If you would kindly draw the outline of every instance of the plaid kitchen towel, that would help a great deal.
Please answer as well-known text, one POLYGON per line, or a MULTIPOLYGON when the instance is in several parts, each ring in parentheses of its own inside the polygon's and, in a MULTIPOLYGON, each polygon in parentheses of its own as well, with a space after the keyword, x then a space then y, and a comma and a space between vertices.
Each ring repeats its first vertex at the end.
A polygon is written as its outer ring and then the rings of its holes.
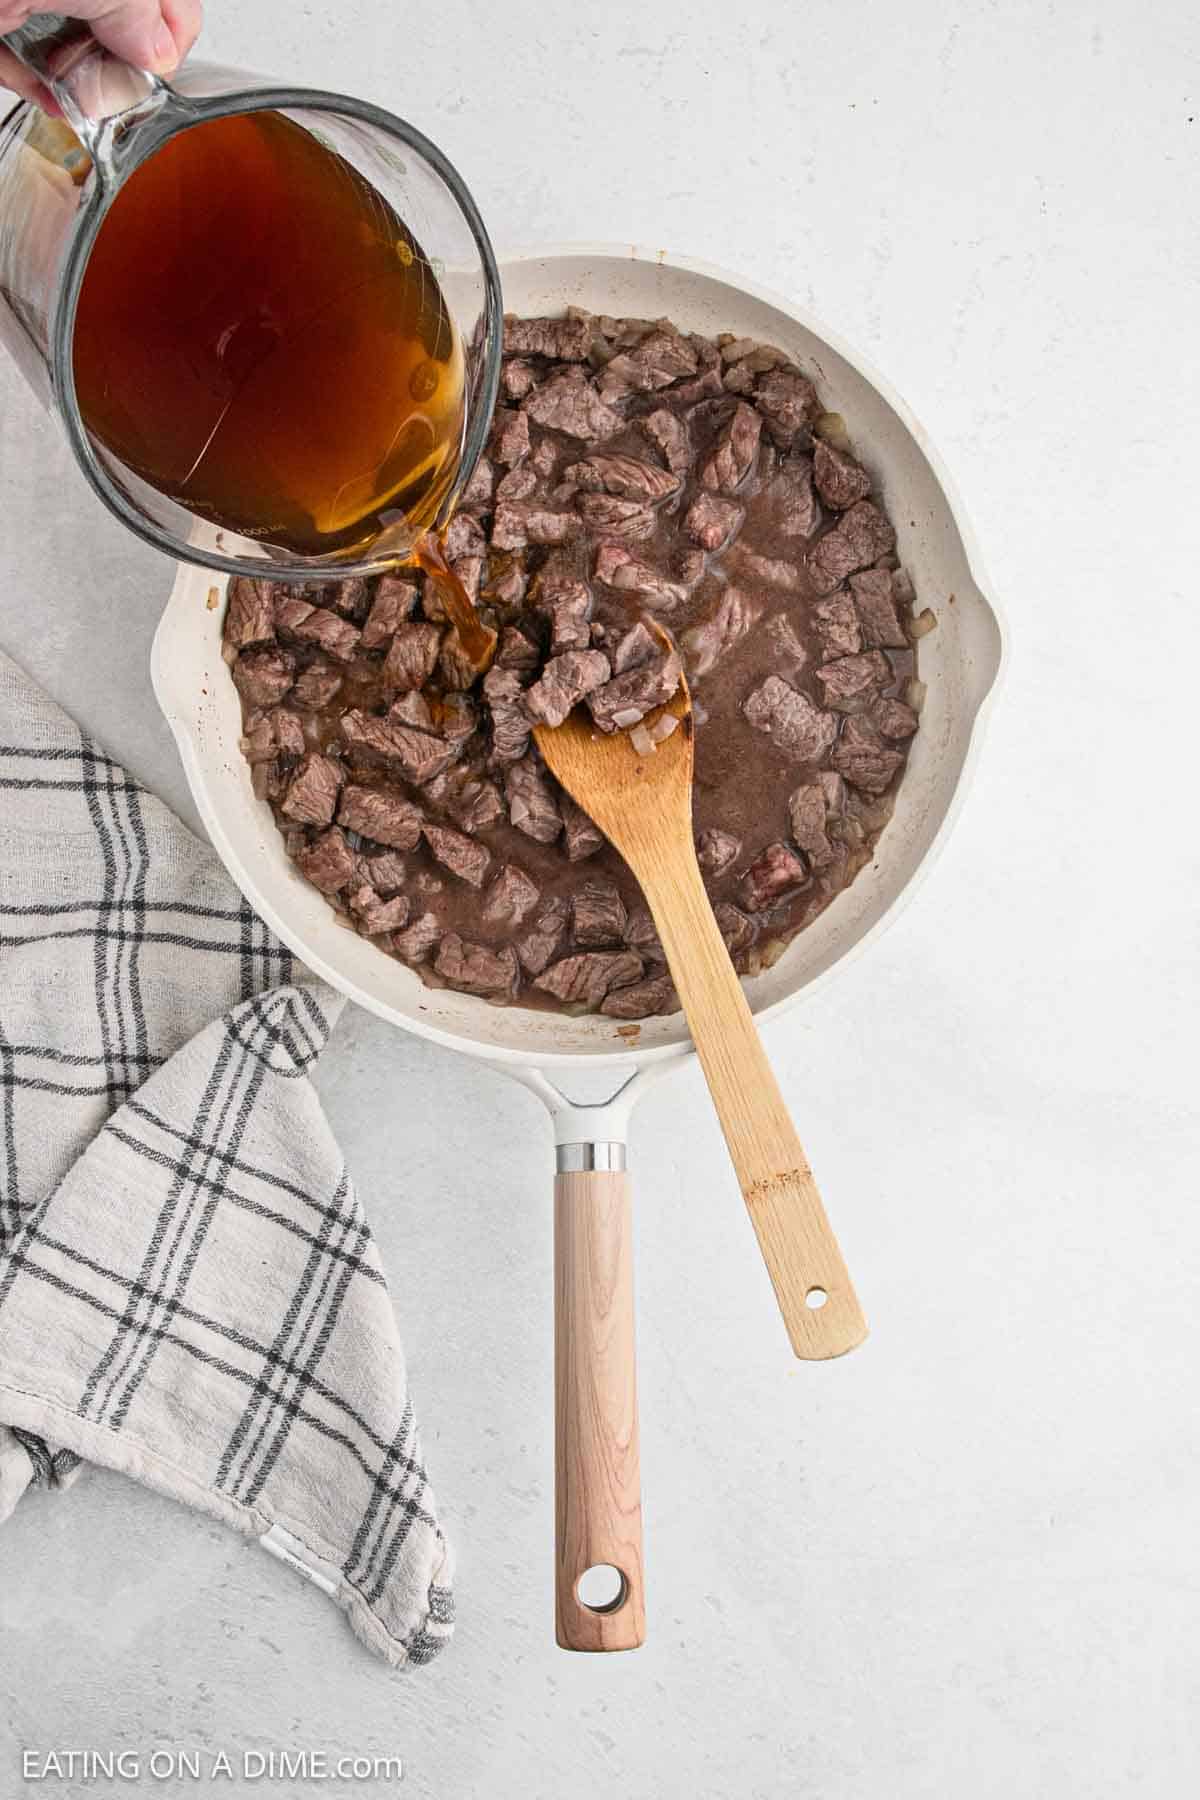
POLYGON ((0 653, 0 1521, 30 1485, 66 1486, 84 1460, 128 1474, 237 1527, 335 1597, 362 1641, 395 1666, 430 1661, 452 1630, 451 1559, 422 1461, 391 1302, 375 1245, 308 1075, 343 1002, 293 960, 242 899, 212 852, 78 730, 17 667, 0 653))

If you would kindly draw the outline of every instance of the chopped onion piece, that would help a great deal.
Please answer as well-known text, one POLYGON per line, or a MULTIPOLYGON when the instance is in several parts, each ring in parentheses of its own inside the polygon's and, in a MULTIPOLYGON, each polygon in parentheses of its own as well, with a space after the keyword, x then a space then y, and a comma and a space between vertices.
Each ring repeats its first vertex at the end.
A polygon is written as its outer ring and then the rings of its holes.
POLYGON ((814 434, 822 439, 833 448, 846 453, 850 451, 850 439, 844 419, 838 412, 828 412, 819 416, 813 427, 814 434))
POLYGON ((926 683, 916 678, 911 678, 907 684, 905 690, 905 701, 918 716, 922 711, 926 697, 927 689, 926 683))
POLYGON ((655 723, 648 728, 648 734, 655 744, 663 742, 673 734, 677 727, 679 722, 675 714, 668 712, 663 712, 655 723))
POLYGON ((644 716, 643 712, 635 708, 625 708, 612 714, 612 724, 619 729, 625 729, 640 724, 644 716))
POLYGON ((631 728, 629 735, 630 741, 639 755, 650 755, 656 752, 657 744, 649 729, 644 724, 640 723, 631 728))
POLYGON ((936 615, 927 607, 913 620, 909 628, 909 636, 914 640, 918 640, 934 630, 938 622, 936 615))

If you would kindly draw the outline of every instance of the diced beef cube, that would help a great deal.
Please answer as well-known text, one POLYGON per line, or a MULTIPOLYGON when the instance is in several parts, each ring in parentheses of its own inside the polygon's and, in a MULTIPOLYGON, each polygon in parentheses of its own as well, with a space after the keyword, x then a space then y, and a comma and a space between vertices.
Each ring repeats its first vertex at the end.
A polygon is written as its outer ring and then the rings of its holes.
POLYGON ((506 626, 502 629, 496 660, 496 668, 521 673, 532 673, 539 668, 541 659, 539 649, 523 631, 515 626, 506 626))
POLYGON ((491 508, 496 476, 494 464, 488 456, 481 455, 461 496, 459 506, 471 512, 486 512, 491 508))
POLYGON ((529 419, 525 412, 519 411, 511 414, 504 422, 497 436, 494 453, 497 462, 508 467, 515 466, 528 454, 531 446, 529 419))
POLYGON ((732 958, 736 957, 752 945, 757 934, 757 925, 741 909, 730 903, 720 903, 713 910, 723 939, 732 958))
POLYGON ((743 879, 739 890, 742 903, 750 913, 769 909, 786 895, 805 886, 810 878, 802 857, 783 843, 776 843, 768 846, 752 864, 743 879))
POLYGON ((840 740, 834 748, 830 759, 834 769, 852 786, 867 794, 878 796, 885 792, 904 761, 903 753, 887 745, 874 726, 859 714, 846 719, 840 740))
POLYGON ((666 953, 651 915, 647 907, 639 906, 630 913, 626 929, 626 943, 640 955, 644 961, 654 963, 666 963, 666 953))
POLYGON ((296 619, 290 628, 293 636, 301 642, 315 644, 336 661, 349 662, 357 650, 361 636, 359 627, 328 608, 314 607, 304 619, 296 619))
POLYGON ((770 640, 776 657, 779 661, 790 666, 794 675, 807 663, 807 651, 792 620, 785 613, 779 613, 767 622, 765 629, 770 640))
POLYGON ((823 757, 833 743, 837 732, 837 722, 834 716, 817 708, 809 698, 778 676, 772 675, 750 694, 743 705, 744 715, 752 726, 767 733, 777 748, 798 760, 815 762, 823 757))
POLYGON ((517 553, 494 553, 489 558, 489 575, 482 589, 484 597, 494 604, 509 607, 518 605, 524 598, 528 583, 523 556, 517 553))
POLYGON ((819 592, 830 592, 851 574, 866 568, 895 547, 895 533, 885 517, 870 500, 861 500, 843 514, 837 525, 818 540, 808 556, 809 572, 819 592))
POLYGON ((755 583, 791 592, 798 591, 802 584, 800 572, 794 564, 786 560, 767 558, 753 551, 746 545, 739 543, 730 551, 729 564, 740 576, 755 583))
POLYGON ((844 511, 868 495, 871 486, 870 475, 855 458, 818 438, 814 445, 813 463, 815 484, 822 499, 833 509, 844 511))
POLYGON ((467 767, 452 767, 427 785, 423 793, 453 820, 460 829, 471 834, 485 829, 503 816, 504 808, 499 790, 494 783, 474 773, 467 767))
POLYGON ((254 707, 268 708, 278 703, 292 686, 295 670, 295 658, 289 652, 276 648, 242 651, 232 668, 232 676, 245 704, 254 707))
POLYGON ((798 433, 808 426, 821 409, 812 383, 794 369, 780 368, 764 374, 757 387, 754 402, 776 443, 785 448, 790 446, 798 433))
POLYGON ((686 423, 673 412, 661 408, 637 421, 638 426, 661 453, 669 469, 677 475, 684 475, 690 466, 691 450, 686 423))
POLYGON ((872 648, 907 648, 908 641, 897 611, 893 574, 890 570, 872 568, 851 576, 849 584, 861 624, 863 643, 872 648))
POLYGON ((816 604, 812 610, 813 623, 826 658, 855 655, 862 646, 859 616, 853 601, 847 593, 838 591, 816 604))
POLYGON ((534 987, 566 1004, 581 1004, 594 1010, 611 991, 632 985, 642 977, 643 967, 640 957, 630 950, 582 952, 568 956, 553 964, 534 980, 534 987))
POLYGON ((327 895, 336 893, 345 888, 357 874, 356 860, 341 830, 336 826, 331 826, 310 844, 297 850, 295 860, 299 869, 310 882, 327 895))
POLYGON ((372 886, 365 883, 349 894, 349 905, 352 913, 366 936, 382 936, 398 931, 407 925, 411 909, 409 900, 402 893, 389 900, 383 900, 372 886))
POLYGON ((434 825, 424 822, 423 833, 430 850, 440 863, 456 876, 474 888, 481 888, 490 869, 492 858, 486 847, 472 838, 447 826, 434 825))
POLYGON ((415 966, 426 962, 442 937, 442 929, 435 914, 426 910, 404 930, 394 936, 392 942, 396 954, 405 962, 415 966))
POLYGON ((389 706, 387 717, 389 721, 407 725, 434 735, 436 731, 432 710, 424 695, 416 690, 410 690, 398 696, 389 706))
POLYGON ((562 830, 562 819, 552 790, 542 769, 532 756, 525 756, 506 771, 505 786, 511 823, 537 842, 552 843, 562 830))
POLYGON ((509 470, 498 483, 496 491, 496 502, 517 501, 527 499, 533 495, 539 484, 539 478, 536 470, 527 463, 509 470))
POLYGON ((297 823, 324 826, 332 822, 343 777, 340 765, 320 753, 312 752, 302 758, 288 786, 280 809, 297 823))
POLYGON ((455 691, 444 694, 439 707, 436 729, 450 743, 465 744, 479 728, 480 720, 478 706, 469 692, 455 691))
POLYGON ((293 760, 303 756, 307 748, 303 725, 295 713, 281 705, 267 712, 252 714, 246 721, 247 731, 240 741, 241 747, 248 761, 253 765, 270 761, 277 756, 293 760))
POLYGON ((681 486, 679 477, 643 460, 627 455, 596 453, 568 466, 564 471, 563 480, 574 483, 585 492, 603 493, 652 505, 673 497, 681 486))
POLYGON ((712 616, 697 623, 681 636, 680 645, 690 680, 697 680, 708 674, 750 629, 760 611, 739 587, 729 587, 724 591, 712 616))
POLYGON ((892 679, 891 669, 881 651, 871 651, 862 654, 844 657, 824 665, 816 670, 817 678, 821 684, 827 704, 836 704, 882 687, 892 679))
POLYGON ((551 626, 551 651, 555 656, 571 649, 587 649, 591 642, 589 624, 592 612, 592 595, 585 582, 558 578, 548 583, 544 577, 537 589, 536 607, 549 618, 551 626))
POLYGON ((491 716, 493 757, 497 763, 514 763, 526 754, 530 739, 530 725, 523 708, 523 689, 517 676, 509 670, 494 667, 484 679, 483 694, 491 716))
POLYGON ((397 691, 420 689, 430 679, 437 664, 442 640, 442 630, 435 624, 420 622, 405 622, 397 626, 383 665, 382 676, 385 687, 397 691))
POLYGON ((732 501, 706 491, 693 502, 684 518, 684 528, 690 538, 705 550, 716 551, 727 543, 740 526, 744 515, 742 509, 732 501))
POLYGON ((601 1004, 600 1011, 607 1016, 622 1020, 633 1020, 658 1015, 666 1015, 678 1010, 680 1002, 670 974, 656 974, 609 993, 601 1004))
POLYGON ((438 658, 437 669, 440 680, 447 690, 456 691, 469 689, 482 670, 488 668, 497 641, 495 633, 489 633, 490 649, 485 652, 481 663, 465 647, 456 627, 451 627, 444 636, 438 658))
POLYGON ((703 486, 730 495, 738 489, 756 464, 762 428, 762 417, 752 408, 742 402, 738 402, 730 419, 719 435, 712 454, 700 472, 699 479, 703 486))
POLYGON ((603 493, 584 493, 576 500, 576 509, 585 526, 593 532, 631 541, 644 539, 652 534, 655 528, 656 516, 652 507, 644 503, 603 493))
POLYGON ((362 632, 361 645, 363 649, 375 649, 385 644, 399 626, 411 617, 419 596, 416 584, 394 575, 385 575, 379 579, 370 611, 362 632))
POLYGON ((699 865, 704 873, 714 879, 720 878, 733 866, 741 852, 741 839, 728 831, 714 827, 701 832, 697 839, 697 854, 699 865))
POLYGON ((625 632, 618 641, 612 655, 612 669, 614 674, 619 675, 644 664, 656 654, 659 647, 655 639, 643 623, 639 620, 625 632))
POLYGON ((621 416, 606 404, 582 372, 571 369, 556 375, 530 393, 523 402, 524 413, 536 423, 586 441, 600 441, 612 437, 622 424, 621 416))
POLYGON ((370 589, 368 581, 361 577, 355 577, 332 583, 327 590, 327 598, 338 613, 360 625, 366 617, 370 602, 370 589))
POLYGON ((687 588, 679 583, 670 580, 659 571, 639 559, 621 545, 604 541, 597 550, 595 573, 597 579, 621 591, 636 593, 646 605, 658 610, 668 609, 687 598, 687 588))
POLYGON ((846 802, 846 785, 841 775, 831 770, 822 770, 818 778, 825 800, 827 815, 832 818, 844 813, 846 802))
POLYGON ((638 723, 648 712, 670 700, 677 691, 682 671, 678 655, 673 651, 660 651, 657 658, 619 675, 588 696, 587 702, 597 726, 603 731, 608 732, 638 723))
POLYGON ((531 720, 555 727, 562 724, 576 704, 610 678, 611 668, 607 657, 595 650, 573 650, 554 657, 547 662, 538 681, 525 692, 524 699, 526 714, 531 720))
POLYGON ((543 435, 535 439, 529 460, 541 479, 547 482, 553 473, 560 456, 560 449, 550 437, 543 435))
POLYGON ((524 970, 531 976, 539 975, 557 955, 565 940, 569 924, 570 908, 566 898, 556 897, 550 901, 538 916, 534 924, 518 941, 516 946, 519 959, 524 970))
POLYGON ((568 860, 573 863, 586 859, 602 847, 605 841, 603 833, 565 791, 561 796, 560 805, 564 826, 564 839, 568 860))
POLYGON ((835 853, 826 831, 827 813, 825 792, 819 780, 800 785, 791 795, 789 805, 792 837, 804 852, 813 868, 818 869, 828 866, 834 859, 835 853))
POLYGON ((386 896, 394 893, 404 886, 408 873, 408 866, 403 856, 397 850, 387 849, 370 856, 363 856, 360 866, 367 880, 376 892, 386 896))
POLYGON ((911 706, 895 698, 881 698, 871 711, 872 721, 883 736, 893 740, 901 740, 909 738, 915 734, 919 726, 919 717, 911 706))
POLYGON ((719 369, 711 368, 705 370, 692 381, 682 383, 675 387, 672 397, 682 406, 687 407, 724 394, 722 375, 719 369))
POLYGON ((297 675, 296 680, 289 697, 292 704, 303 710, 319 711, 330 705, 340 690, 344 679, 343 672, 337 669, 323 657, 319 657, 297 675))
POLYGON ((482 918, 489 923, 514 928, 521 926, 537 904, 540 898, 539 889, 527 874, 515 864, 506 864, 501 867, 488 887, 482 910, 482 918))
POLYGON ((394 788, 346 784, 336 813, 339 824, 365 838, 398 850, 412 850, 419 841, 423 817, 420 808, 394 788))
POLYGON ((456 558, 449 565, 460 586, 473 603, 478 600, 486 563, 486 556, 481 554, 468 554, 456 558))
POLYGON ((780 531, 784 536, 806 538, 812 535, 820 521, 821 515, 815 492, 812 458, 804 456, 787 458, 782 464, 768 486, 767 493, 778 518, 780 531))
POLYGON ((296 626, 309 618, 315 609, 312 601, 305 598, 301 592, 275 584, 272 588, 275 627, 277 632, 292 635, 296 626))
POLYGON ((493 521, 492 543, 494 548, 510 550, 522 549, 528 545, 552 545, 565 543, 579 528, 579 517, 573 512, 557 512, 535 501, 504 501, 497 504, 493 521))
POLYGON ((396 765, 404 776, 414 785, 420 786, 446 769, 457 755, 457 746, 450 746, 422 731, 353 709, 342 715, 341 734, 353 748, 396 765))
POLYGON ((725 391, 742 395, 752 395, 757 378, 754 372, 743 361, 735 363, 725 370, 723 377, 725 391))
POLYGON ((539 356, 559 361, 581 363, 587 361, 593 338, 593 328, 589 320, 583 317, 522 319, 506 317, 504 323, 504 356, 539 356))
POLYGON ((515 358, 510 360, 506 358, 503 364, 501 374, 501 391, 507 400, 519 401, 527 395, 536 384, 538 376, 534 365, 527 361, 515 358))
POLYGON ((705 571, 707 560, 703 549, 678 546, 671 552, 671 564, 674 575, 687 588, 693 587, 702 577, 705 571))
POLYGON ((243 732, 239 739, 239 745, 243 754, 252 767, 273 761, 277 753, 277 744, 272 712, 255 712, 243 720, 243 732))
POLYGON ((574 892, 572 928, 575 943, 581 948, 600 949, 618 946, 624 942, 627 920, 626 909, 616 886, 609 880, 593 878, 582 883, 574 892))
POLYGON ((496 951, 485 946, 464 940, 456 932, 448 932, 442 940, 434 962, 435 971, 453 989, 486 998, 495 998, 514 995, 521 975, 516 954, 511 947, 496 951))
POLYGON ((242 649, 252 645, 273 642, 275 635, 275 616, 271 584, 259 578, 233 577, 228 586, 228 600, 223 629, 224 644, 234 649, 242 649))

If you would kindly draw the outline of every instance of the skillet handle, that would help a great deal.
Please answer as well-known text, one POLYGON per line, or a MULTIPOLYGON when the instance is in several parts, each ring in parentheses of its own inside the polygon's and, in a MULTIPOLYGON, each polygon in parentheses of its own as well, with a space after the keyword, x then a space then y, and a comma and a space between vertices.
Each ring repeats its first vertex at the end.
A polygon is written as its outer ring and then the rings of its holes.
POLYGON ((645 1637, 639 1452, 634 1329, 630 1190, 624 1167, 563 1169, 563 1152, 594 1151, 599 1145, 561 1145, 554 1209, 555 1313, 556 1561, 556 1637, 560 1648, 576 1651, 615 1651, 640 1647, 645 1637), (619 1572, 620 1588, 608 1605, 589 1604, 577 1593, 581 1575, 604 1564, 619 1572))

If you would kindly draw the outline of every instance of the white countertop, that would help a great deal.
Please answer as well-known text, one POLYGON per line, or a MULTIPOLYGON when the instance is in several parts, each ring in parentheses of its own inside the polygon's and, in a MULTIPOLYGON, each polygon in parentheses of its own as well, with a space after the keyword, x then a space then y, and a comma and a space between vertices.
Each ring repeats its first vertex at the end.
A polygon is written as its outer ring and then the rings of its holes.
MULTIPOLYGON (((1196 1051, 1196 482, 1200 459, 1200 26, 1192 6, 917 0, 891 11, 861 0, 546 7, 303 5, 212 6, 207 54, 380 100, 422 125, 462 168, 499 245, 580 239, 650 242, 721 263, 795 297, 869 354, 911 403, 954 471, 1011 628, 1012 664, 962 823, 915 903, 881 943, 768 1038, 874 1328, 863 1351, 826 1367, 791 1361, 698 1073, 671 1076, 640 1107, 633 1141, 649 1642, 631 1657, 569 1658, 552 1639, 549 1143, 537 1103, 498 1074, 349 1013, 318 1077, 393 1279, 435 1486, 459 1552, 459 1634, 435 1666, 400 1678, 370 1660, 323 1597, 224 1528, 95 1471, 64 1497, 30 1496, 0 1533, 0 1789, 67 1792, 18 1780, 21 1747, 312 1748, 402 1754, 413 1800, 803 1796, 832 1800, 1068 1800, 1192 1794, 1199 1782, 1200 1482, 1196 1051)), ((171 569, 104 514, 7 365, 0 367, 0 641, 142 779, 194 821, 172 744, 148 688, 147 651, 171 569)), ((144 1784, 163 1797, 208 1791, 184 1780, 144 1784)))

